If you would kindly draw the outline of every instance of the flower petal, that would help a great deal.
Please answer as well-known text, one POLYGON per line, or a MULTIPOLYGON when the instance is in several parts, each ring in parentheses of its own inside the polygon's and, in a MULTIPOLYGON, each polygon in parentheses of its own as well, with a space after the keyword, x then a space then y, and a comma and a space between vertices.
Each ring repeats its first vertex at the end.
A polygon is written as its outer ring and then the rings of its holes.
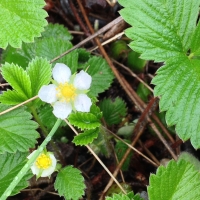
POLYGON ((34 175, 38 176, 40 172, 40 169, 36 166, 36 162, 33 162, 35 163, 31 166, 31 170, 34 175))
POLYGON ((90 108, 92 104, 91 99, 85 94, 81 94, 77 96, 74 102, 75 109, 78 111, 85 112, 89 112, 90 110, 90 108))
POLYGON ((57 81, 59 83, 63 83, 68 82, 71 75, 71 71, 69 67, 66 65, 62 63, 56 63, 56 64, 53 69, 52 73, 53 75, 53 79, 57 81))
POLYGON ((53 84, 49 84, 51 85, 45 85, 40 88, 38 95, 41 100, 48 103, 52 103, 56 101, 57 99, 56 95, 57 91, 56 90, 56 86, 53 84))
MULTIPOLYGON (((39 169, 36 165, 36 163, 35 161, 31 167, 32 172, 34 175, 38 175, 40 170, 39 169)), ((35 149, 27 158, 29 159, 33 158, 32 157, 36 151, 35 149)))
POLYGON ((53 106, 53 114, 58 118, 63 119, 67 118, 70 113, 72 112, 72 108, 71 104, 63 102, 61 102, 57 101, 53 106))
POLYGON ((49 168, 42 171, 41 177, 47 177, 51 175, 55 170, 57 161, 54 155, 53 154, 53 153, 48 152, 48 154, 52 162, 52 164, 49 168))
POLYGON ((75 77, 73 85, 76 86, 74 87, 81 90, 85 90, 89 89, 92 81, 92 77, 87 73, 85 71, 81 70, 75 77))

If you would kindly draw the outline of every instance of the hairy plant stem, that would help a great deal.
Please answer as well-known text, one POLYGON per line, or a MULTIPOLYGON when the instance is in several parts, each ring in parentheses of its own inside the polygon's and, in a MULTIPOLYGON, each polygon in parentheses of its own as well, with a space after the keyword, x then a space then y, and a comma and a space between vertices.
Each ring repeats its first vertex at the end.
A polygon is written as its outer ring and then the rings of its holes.
POLYGON ((6 200, 7 197, 11 194, 13 190, 20 181, 30 168, 36 159, 46 146, 51 139, 54 134, 58 128, 62 121, 61 119, 58 119, 55 124, 54 126, 48 135, 43 142, 38 148, 33 155, 24 166, 19 172, 9 186, 6 190, 2 195, 0 199, 2 200, 6 200))
POLYGON ((48 134, 48 131, 47 130, 41 121, 34 106, 30 106, 32 107, 29 107, 34 117, 34 118, 39 125, 41 129, 44 136, 45 138, 48 134))

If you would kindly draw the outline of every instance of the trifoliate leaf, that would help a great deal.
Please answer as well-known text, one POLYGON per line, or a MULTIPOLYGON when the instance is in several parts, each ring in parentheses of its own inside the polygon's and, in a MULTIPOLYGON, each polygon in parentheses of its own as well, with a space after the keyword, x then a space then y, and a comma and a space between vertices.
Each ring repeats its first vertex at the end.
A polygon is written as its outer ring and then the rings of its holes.
POLYGON ((82 133, 78 134, 80 135, 75 136, 72 142, 73 142, 77 145, 86 145, 93 142, 94 139, 98 137, 99 129, 100 128, 96 128, 96 129, 87 130, 82 133))
POLYGON ((86 188, 84 182, 83 176, 79 173, 82 173, 76 168, 71 167, 73 166, 67 166, 59 172, 56 178, 55 184, 54 185, 56 190, 58 190, 59 195, 62 196, 67 200, 79 200, 84 194, 84 189, 86 188))
POLYGON ((101 101, 99 106, 102 112, 103 112, 103 116, 107 124, 110 125, 116 124, 120 123, 123 117, 125 117, 127 109, 126 110, 126 105, 122 99, 118 98, 117 98, 113 101, 110 99, 105 99, 102 101, 101 101))
POLYGON ((100 125, 99 119, 93 114, 92 113, 88 113, 76 112, 78 113, 74 113, 70 114, 69 118, 68 119, 71 124, 75 126, 76 126, 82 130, 85 129, 93 129, 99 127, 100 125))
POLYGON ((168 200, 170 199, 175 200, 179 199, 180 200, 186 200, 190 199, 195 200, 199 200, 200 192, 199 188, 200 182, 200 175, 198 171, 194 169, 194 167, 191 163, 184 161, 186 160, 180 160, 179 162, 175 162, 176 161, 171 160, 167 166, 168 167, 160 166, 157 171, 155 175, 151 175, 150 178, 150 185, 148 188, 149 200, 153 200, 157 199, 168 200))
POLYGON ((90 90, 88 94, 92 96, 96 96, 100 93, 104 91, 109 88, 110 84, 111 84, 114 77, 110 68, 106 61, 103 58, 94 56, 93 57, 89 59, 87 63, 84 64, 85 67, 83 68, 87 69, 87 73, 91 75, 92 77, 92 84, 90 88, 90 90))
POLYGON ((16 48, 17 48, 21 47, 22 41, 26 42, 32 42, 34 41, 34 37, 39 37, 47 24, 47 21, 44 19, 48 16, 46 12, 43 8, 45 4, 44 0, 1 0, 0 3, 0 11, 1 9, 0 16, 0 27, 2 27, 2 31, 0 33, 0 47, 2 48, 6 48, 8 44, 8 43, 12 46, 16 48))
POLYGON ((30 63, 26 71, 24 70, 20 67, 16 65, 6 63, 2 68, 2 74, 6 81, 12 86, 14 90, 12 91, 9 90, 3 93, 4 94, 0 96, 0 101, 5 104, 11 104, 11 105, 20 103, 38 94, 38 92, 42 85, 47 84, 50 82, 51 76, 51 66, 47 60, 42 58, 36 58, 30 63))
MULTIPOLYGON (((115 147, 115 151, 119 162, 121 161, 124 156, 125 153, 129 147, 121 141, 117 141, 115 147)), ((129 167, 130 163, 133 153, 132 150, 130 154, 129 154, 121 168, 122 171, 127 171, 129 167)), ((130 141, 126 140, 124 141, 130 144, 130 141)))
MULTIPOLYGON (((8 186, 10 185, 14 178, 18 178, 16 176, 25 164, 26 162, 27 153, 23 153, 17 152, 14 154, 5 153, 0 155, 0 172, 1 170, 0 177, 0 196, 4 193, 8 186)), ((20 182, 14 189, 11 194, 12 195, 14 195, 20 192, 20 191, 28 186, 28 181, 33 175, 29 169, 29 172, 22 178, 20 182)))
POLYGON ((49 23, 48 26, 45 27, 45 31, 43 32, 42 33, 42 37, 52 37, 63 40, 63 41, 67 41, 72 40, 73 37, 72 36, 68 31, 68 29, 62 25, 58 24, 53 24, 49 23))
POLYGON ((200 106, 200 80, 199 76, 200 72, 199 65, 200 67, 200 60, 189 60, 186 56, 182 56, 167 61, 165 66, 164 66, 157 71, 157 76, 153 79, 152 83, 156 85, 154 92, 154 96, 161 96, 160 105, 160 110, 163 111, 167 110, 166 115, 166 121, 169 126, 176 125, 175 129, 180 138, 185 141, 190 138, 192 145, 196 148, 200 148, 200 134, 199 136, 200 128, 199 124, 200 116, 199 112, 200 106))
POLYGON ((146 60, 164 61, 167 59, 187 52, 190 46, 191 42, 191 35, 196 25, 196 21, 199 11, 199 0, 190 1, 186 0, 167 0, 163 1, 133 0, 119 0, 120 5, 126 7, 119 12, 125 20, 134 27, 125 30, 126 35, 134 41, 130 45, 131 48, 136 51, 142 53, 140 57, 146 60))
MULTIPOLYGON (((25 111, 23 107, 19 107, 21 108, 16 109, 5 114, 0 116, 0 153, 6 152, 13 153, 17 151, 18 150, 22 152, 28 151, 29 148, 33 148, 37 142, 36 140, 39 136, 39 134, 36 130, 38 127, 37 123, 31 120, 32 117, 29 112, 25 111)), ((4 111, 5 110, 9 108, 11 108, 0 103, 0 112, 4 111)))

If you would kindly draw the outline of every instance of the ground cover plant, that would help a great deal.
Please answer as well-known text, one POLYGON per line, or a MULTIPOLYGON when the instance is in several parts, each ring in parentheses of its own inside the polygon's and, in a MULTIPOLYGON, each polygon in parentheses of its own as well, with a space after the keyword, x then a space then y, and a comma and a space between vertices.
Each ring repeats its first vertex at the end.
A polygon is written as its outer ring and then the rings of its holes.
POLYGON ((200 28, 198 21, 200 0, 124 0, 114 1, 106 0, 84 1, 18 0, 12 1, 0 0, 1 19, 0 23, 2 30, 0 34, 1 64, 0 124, 0 199, 89 199, 126 200, 131 199, 138 200, 199 199, 200 193, 200 181, 198 151, 200 145, 199 106, 200 86, 199 82, 200 28), (82 31, 77 31, 74 24, 78 24, 82 31), (109 18, 104 16, 110 12, 109 18))

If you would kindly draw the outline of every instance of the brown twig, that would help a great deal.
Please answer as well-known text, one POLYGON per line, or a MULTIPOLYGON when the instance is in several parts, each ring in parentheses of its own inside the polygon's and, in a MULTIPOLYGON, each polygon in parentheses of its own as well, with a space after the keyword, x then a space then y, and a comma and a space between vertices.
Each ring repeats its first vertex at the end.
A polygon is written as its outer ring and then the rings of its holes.
POLYGON ((140 141, 142 140, 138 140, 138 142, 140 145, 149 156, 159 167, 160 163, 156 157, 151 153, 149 149, 144 146, 146 145, 142 145, 144 144, 140 141))
POLYGON ((74 5, 73 1, 74 2, 75 1, 69 0, 69 3, 73 13, 76 19, 83 30, 86 36, 89 36, 90 34, 88 30, 80 17, 78 13, 78 11, 74 5))
POLYGON ((74 50, 80 47, 92 39, 103 33, 108 30, 108 29, 114 25, 118 24, 119 22, 123 20, 121 16, 117 18, 105 26, 95 33, 83 40, 79 43, 70 49, 64 52, 50 61, 50 63, 54 62, 55 61, 69 53, 74 50))

